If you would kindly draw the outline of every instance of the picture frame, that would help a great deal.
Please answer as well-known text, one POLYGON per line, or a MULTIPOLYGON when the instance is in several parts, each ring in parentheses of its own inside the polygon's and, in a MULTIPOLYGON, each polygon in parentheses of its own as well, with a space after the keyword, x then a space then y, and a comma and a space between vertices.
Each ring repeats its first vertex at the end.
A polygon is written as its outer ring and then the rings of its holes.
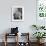
POLYGON ((46 19, 46 0, 37 0, 36 3, 36 24, 39 25, 45 25, 46 19))
POLYGON ((12 9, 11 14, 11 21, 15 21, 13 22, 18 21, 24 21, 24 7, 22 6, 12 6, 12 7, 11 11, 12 9))
POLYGON ((36 7, 37 11, 37 16, 39 20, 43 20, 45 18, 46 20, 46 0, 37 0, 37 2, 35 3, 37 3, 36 7))

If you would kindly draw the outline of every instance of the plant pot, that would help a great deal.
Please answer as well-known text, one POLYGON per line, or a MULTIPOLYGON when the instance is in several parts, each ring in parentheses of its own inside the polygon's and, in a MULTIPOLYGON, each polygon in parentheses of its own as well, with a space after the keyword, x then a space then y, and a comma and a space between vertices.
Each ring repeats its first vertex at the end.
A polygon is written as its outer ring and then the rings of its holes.
POLYGON ((44 40, 46 39, 40 39, 40 43, 44 43, 44 40))
POLYGON ((40 43, 40 39, 37 39, 37 43, 40 43))
POLYGON ((43 43, 45 39, 38 39, 37 42, 41 44, 42 43, 43 43))

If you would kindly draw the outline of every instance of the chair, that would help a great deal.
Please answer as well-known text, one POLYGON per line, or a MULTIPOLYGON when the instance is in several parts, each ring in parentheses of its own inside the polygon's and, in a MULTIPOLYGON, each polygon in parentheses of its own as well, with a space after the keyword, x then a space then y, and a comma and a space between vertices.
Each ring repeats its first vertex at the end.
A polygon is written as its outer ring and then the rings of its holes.
POLYGON ((10 38, 12 36, 17 36, 17 39, 15 37, 15 41, 16 39, 17 41, 16 40, 16 45, 14 46, 18 46, 18 34, 17 35, 15 34, 11 35, 13 34, 6 33, 5 36, 5 46, 7 46, 8 45, 7 38, 10 38))
POLYGON ((22 40, 25 39, 27 40, 25 41, 26 40, 19 42, 19 46, 30 46, 29 37, 29 33, 21 33, 21 34, 22 39, 21 37, 22 40))

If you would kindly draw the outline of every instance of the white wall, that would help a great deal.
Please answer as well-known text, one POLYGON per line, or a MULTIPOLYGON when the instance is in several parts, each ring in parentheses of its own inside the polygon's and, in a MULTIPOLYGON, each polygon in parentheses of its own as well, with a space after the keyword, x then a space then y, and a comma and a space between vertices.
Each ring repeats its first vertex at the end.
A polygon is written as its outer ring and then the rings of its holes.
MULTIPOLYGON (((19 30, 20 32, 30 32, 31 35, 32 35, 32 32, 33 32, 32 29, 30 27, 32 24, 36 24, 36 0, 0 0, 0 34, 2 34, 3 33, 6 32, 7 29, 12 27, 16 27, 17 26, 19 27, 19 30), (17 6, 17 5, 24 6, 24 21, 21 22, 19 21, 19 22, 11 22, 11 7, 14 6, 14 5, 17 6)), ((8 32, 8 31, 7 31, 8 32)))

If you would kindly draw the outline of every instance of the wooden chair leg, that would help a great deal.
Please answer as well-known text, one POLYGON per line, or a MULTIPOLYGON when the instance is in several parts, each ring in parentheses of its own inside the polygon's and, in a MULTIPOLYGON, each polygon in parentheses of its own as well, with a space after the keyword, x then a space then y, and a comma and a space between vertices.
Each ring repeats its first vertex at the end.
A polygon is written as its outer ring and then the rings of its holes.
POLYGON ((7 42, 5 40, 5 46, 7 46, 7 42))
POLYGON ((18 33, 17 35, 17 46, 18 46, 18 33))
POLYGON ((4 43, 5 41, 5 46, 7 46, 7 32, 5 35, 5 40, 4 43))
POLYGON ((16 39, 16 41, 17 39, 16 44, 15 46, 18 46, 18 33, 16 39))

